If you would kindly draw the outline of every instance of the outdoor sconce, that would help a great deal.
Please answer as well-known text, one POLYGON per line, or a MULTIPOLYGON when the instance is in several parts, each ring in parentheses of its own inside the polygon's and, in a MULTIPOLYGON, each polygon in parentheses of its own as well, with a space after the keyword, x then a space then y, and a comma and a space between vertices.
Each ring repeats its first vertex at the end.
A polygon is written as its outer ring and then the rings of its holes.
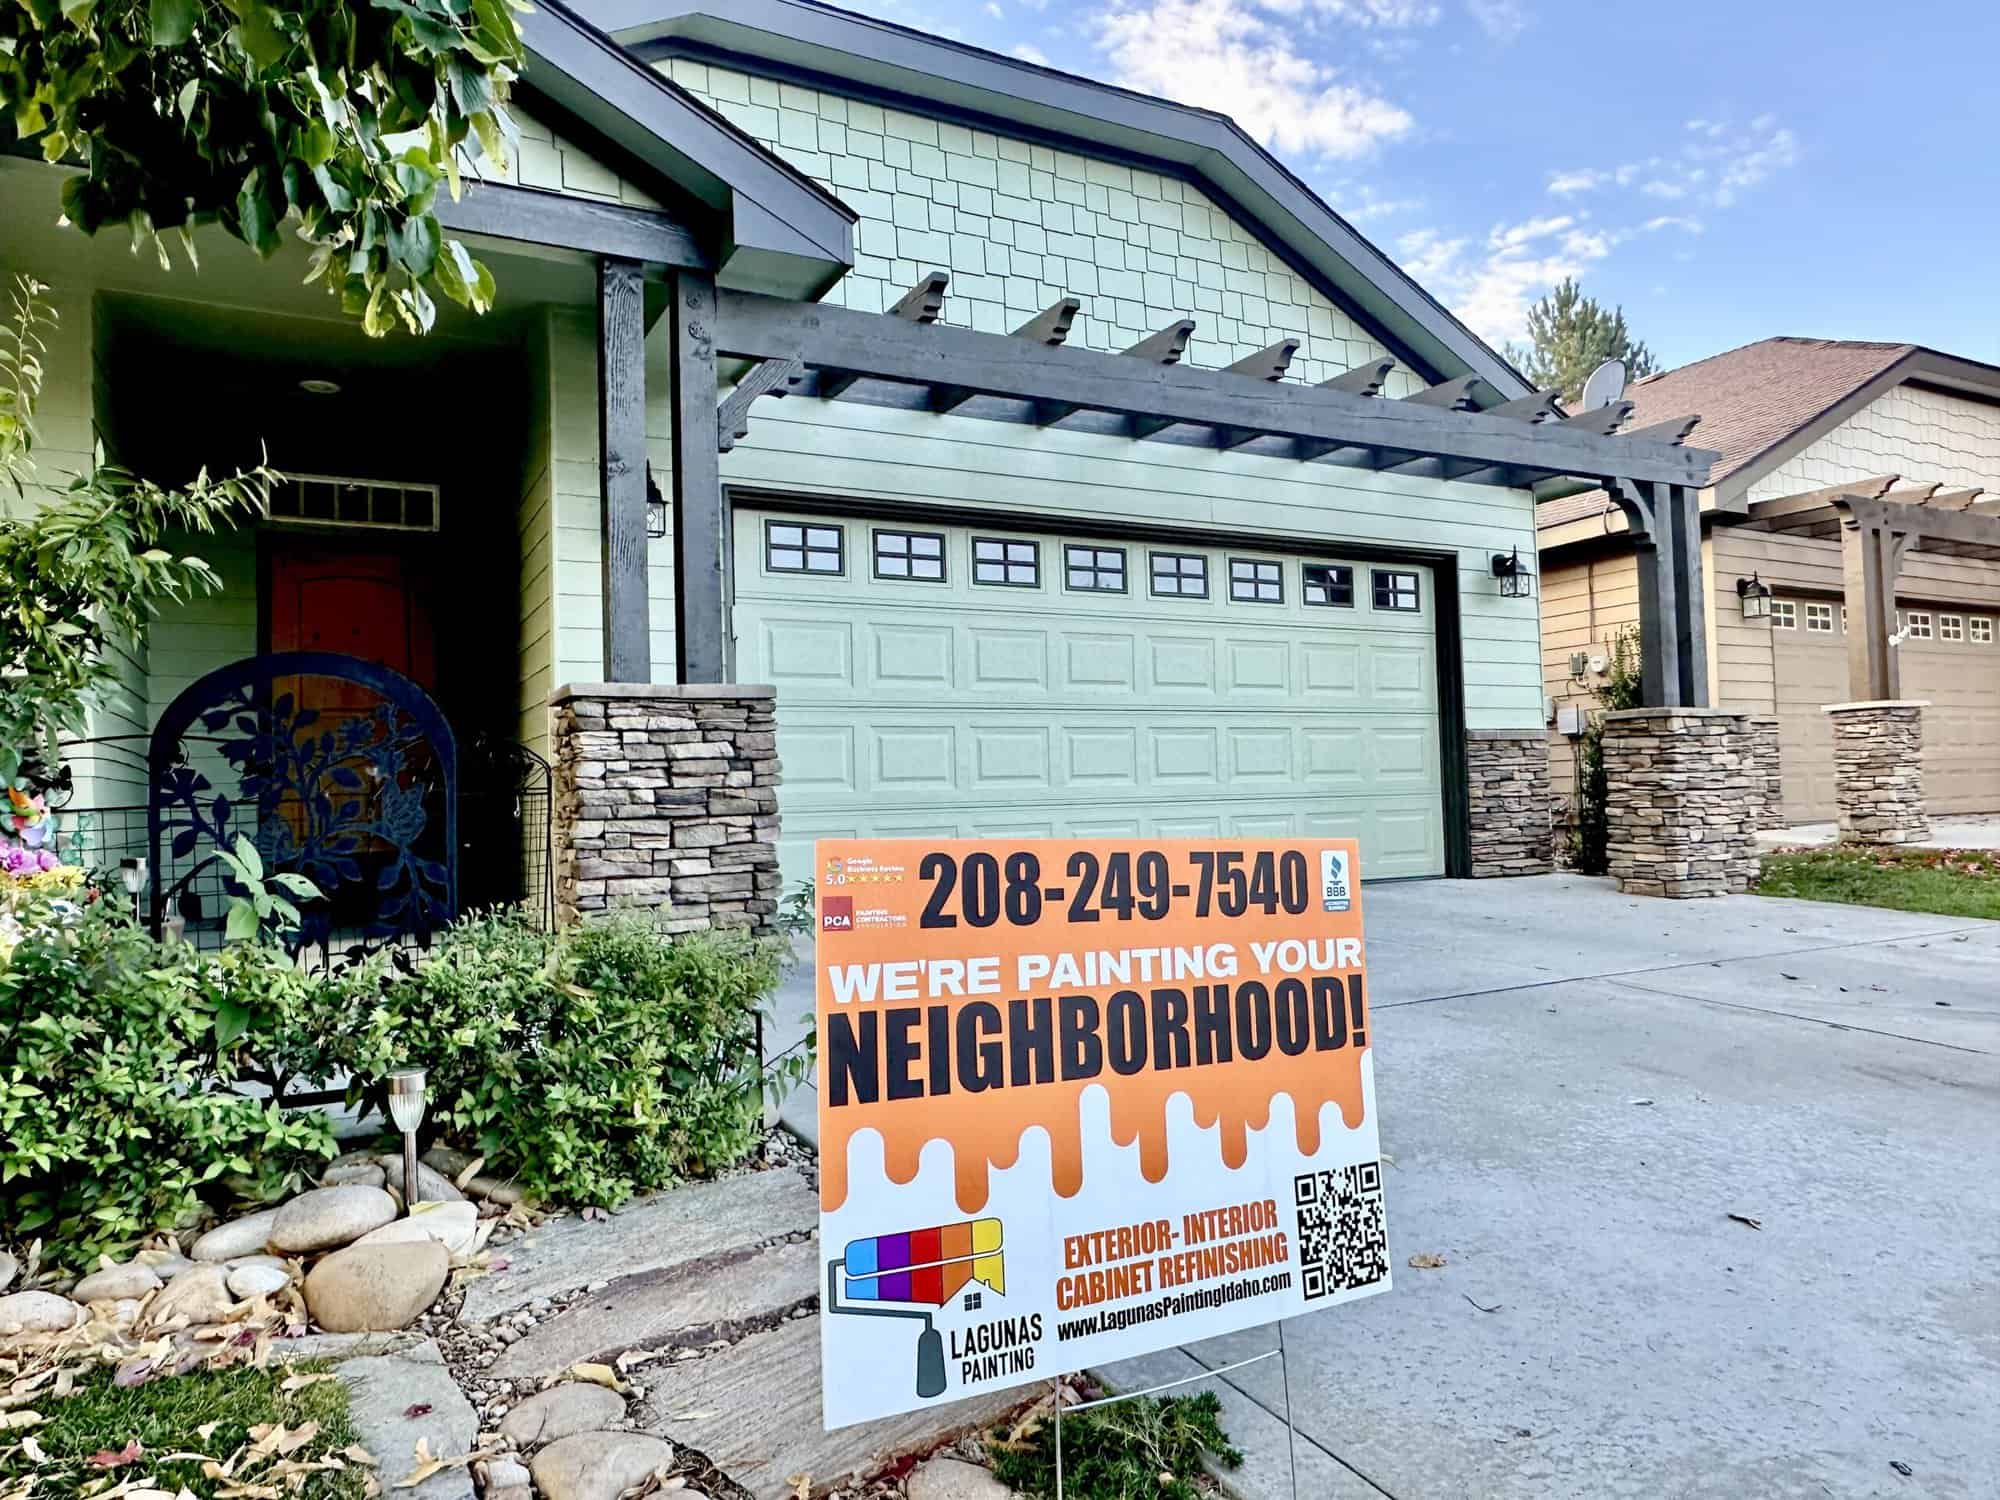
POLYGON ((121 885, 131 899, 133 916, 136 923, 140 918, 140 894, 146 883, 148 871, 148 861, 142 857, 121 858, 119 870, 121 885))
POLYGON ((1749 578, 1738 578, 1736 585, 1743 617, 1747 619, 1758 619, 1767 617, 1770 613, 1771 591, 1754 572, 1749 578))
POLYGON ((1534 586, 1532 573, 1520 558, 1517 546, 1510 554, 1493 554, 1491 560, 1492 575, 1501 582, 1499 590, 1502 597, 1517 598, 1532 597, 1534 586))
POLYGON ((404 1186, 405 1214, 411 1214, 418 1199, 419 1186, 417 1154, 418 1131, 424 1117, 426 1102, 426 1075, 424 1069, 403 1069, 390 1074, 388 1081, 388 1105, 393 1122, 403 1135, 404 1186))
POLYGON ((654 478, 651 468, 649 463, 646 470, 646 495, 647 517, 646 533, 649 539, 664 539, 668 533, 668 504, 654 478))

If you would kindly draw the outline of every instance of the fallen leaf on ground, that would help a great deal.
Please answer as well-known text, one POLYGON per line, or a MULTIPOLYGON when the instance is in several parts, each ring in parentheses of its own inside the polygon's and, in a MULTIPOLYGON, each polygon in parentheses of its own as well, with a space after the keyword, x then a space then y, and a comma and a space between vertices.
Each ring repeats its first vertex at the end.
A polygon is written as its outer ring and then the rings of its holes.
POLYGON ((106 1469, 119 1467, 136 1462, 143 1456, 143 1446, 137 1438, 132 1438, 119 1450, 104 1449, 92 1454, 86 1461, 90 1466, 106 1469))
POLYGON ((0 1414, 0 1432, 20 1430, 40 1425, 46 1420, 41 1413, 33 1409, 23 1409, 0 1414))
POLYGON ((800 1473, 787 1477, 786 1483, 793 1486, 794 1500, 810 1500, 810 1473, 800 1473))
POLYGON ((1437 1269, 1447 1265, 1447 1259, 1443 1254, 1425 1253, 1411 1255, 1407 1264, 1414 1269, 1437 1269))
POLYGON ((420 1402, 412 1404, 404 1409, 403 1415, 404 1419, 414 1419, 429 1414, 433 1409, 432 1403, 420 1402))
POLYGON ((575 1379, 600 1385, 616 1393, 624 1394, 630 1389, 612 1367, 603 1363, 579 1362, 569 1367, 568 1374, 575 1379))
POLYGON ((1730 1220, 1741 1223, 1754 1230, 1762 1230, 1762 1224, 1759 1218, 1735 1212, 1731 1212, 1726 1215, 1730 1220))
POLYGON ((339 1377, 334 1371, 298 1374, 287 1377, 280 1385, 280 1392, 289 1393, 322 1382, 335 1380, 339 1377))

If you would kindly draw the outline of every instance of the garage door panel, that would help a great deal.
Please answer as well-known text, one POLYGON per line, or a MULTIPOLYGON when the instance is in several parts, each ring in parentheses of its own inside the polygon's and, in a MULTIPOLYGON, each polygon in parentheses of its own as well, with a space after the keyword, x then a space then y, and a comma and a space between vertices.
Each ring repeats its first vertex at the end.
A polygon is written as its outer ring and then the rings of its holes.
POLYGON ((1359 837, 1370 876, 1440 874, 1444 863, 1438 726, 1428 574, 1421 615, 1372 609, 1367 565, 1357 565, 1354 608, 1306 607, 1300 600, 1298 559, 1285 559, 1284 604, 1229 600, 1226 550, 1177 541, 1162 547, 1207 557, 1210 598, 1151 596, 1148 548, 1125 543, 1127 594, 1077 592, 1062 586, 1060 539, 1040 537, 1042 587, 973 587, 970 533, 941 527, 947 552, 947 583, 873 578, 870 524, 845 522, 846 574, 784 577, 769 572, 757 512, 736 518, 737 669, 742 678, 778 686, 785 879, 807 877, 813 838, 859 833, 891 837, 1341 835, 1359 837))

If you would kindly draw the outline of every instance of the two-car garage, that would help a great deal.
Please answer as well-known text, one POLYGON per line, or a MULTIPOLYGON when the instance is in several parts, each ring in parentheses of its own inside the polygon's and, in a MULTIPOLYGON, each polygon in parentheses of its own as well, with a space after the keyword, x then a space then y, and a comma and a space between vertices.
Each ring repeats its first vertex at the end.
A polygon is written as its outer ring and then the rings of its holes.
POLYGON ((784 872, 788 885, 810 874, 812 840, 829 835, 1279 836, 1336 833, 1360 838, 1370 878, 1442 875, 1445 859, 1435 579, 1427 566, 1242 545, 1190 534, 1099 536, 1083 530, 751 507, 738 500, 732 532, 736 678, 776 685, 780 698, 784 872))

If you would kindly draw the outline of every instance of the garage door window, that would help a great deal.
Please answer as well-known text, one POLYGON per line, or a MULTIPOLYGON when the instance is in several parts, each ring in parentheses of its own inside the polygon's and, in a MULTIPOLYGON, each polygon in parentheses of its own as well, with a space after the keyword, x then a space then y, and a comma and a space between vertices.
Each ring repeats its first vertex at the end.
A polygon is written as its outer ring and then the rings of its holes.
POLYGON ((997 538, 973 538, 973 582, 979 585, 1039 588, 1039 544, 1033 541, 997 538))
POLYGON ((1283 603, 1282 566, 1279 562, 1232 558, 1230 562, 1230 599, 1239 602, 1262 603, 1283 603))
POLYGON ((1152 594, 1159 597, 1188 597, 1206 599, 1208 595, 1207 559, 1202 555, 1165 552, 1152 552, 1150 556, 1152 594))
POLYGON ((1302 569, 1302 600, 1307 606, 1352 608, 1354 600, 1353 568, 1345 566, 1316 564, 1303 564, 1302 569))
POLYGON ((943 534, 878 530, 873 535, 875 576, 882 580, 946 581, 943 534))
POLYGON ((1805 627, 1808 633, 1833 633, 1833 605, 1825 603, 1808 603, 1805 608, 1805 627))
POLYGON ((1124 549, 1072 545, 1065 545, 1065 575, 1068 588, 1072 591, 1126 593, 1126 560, 1124 549))
POLYGON ((1938 622, 1939 638, 1945 641, 1959 642, 1964 640, 1964 624, 1961 615, 1940 615, 1938 622))
POLYGON ((790 572, 838 575, 844 571, 843 530, 839 527, 822 527, 767 520, 765 529, 767 569, 773 572, 790 572))
POLYGON ((1797 604, 1792 600, 1774 600, 1771 605, 1770 618, 1774 629, 1792 630, 1797 628, 1797 604))
POLYGON ((1911 611, 1907 617, 1907 628, 1910 639, 1928 640, 1933 638, 1933 619, 1929 612, 1911 611))
POLYGON ((1375 569, 1372 575, 1373 601, 1375 609, 1382 610, 1413 612, 1420 609, 1419 579, 1417 573, 1394 570, 1375 569))
POLYGON ((1987 617, 1973 617, 1970 622, 1970 637, 1973 644, 1990 645, 1994 642, 1994 621, 1987 617))

